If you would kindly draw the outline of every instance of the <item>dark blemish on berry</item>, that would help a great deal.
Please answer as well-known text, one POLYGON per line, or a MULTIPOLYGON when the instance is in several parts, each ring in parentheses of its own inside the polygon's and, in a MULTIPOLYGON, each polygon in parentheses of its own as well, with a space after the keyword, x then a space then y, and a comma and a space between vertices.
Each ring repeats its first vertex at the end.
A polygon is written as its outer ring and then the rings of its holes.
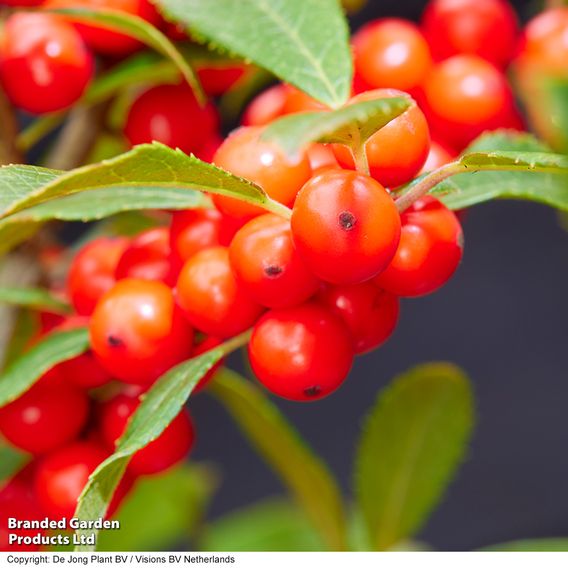
POLYGON ((339 222, 342 229, 346 231, 352 230, 356 224, 357 220, 354 214, 348 211, 345 211, 339 214, 339 222))
POLYGON ((122 345, 123 343, 121 339, 115 336, 111 335, 110 334, 107 338, 108 345, 111 347, 118 347, 122 345))
POLYGON ((265 267, 264 271, 267 276, 271 278, 273 278, 279 276, 283 271, 283 269, 279 266, 275 265, 271 265, 266 267, 265 267))
POLYGON ((303 393, 304 392, 305 396, 310 397, 314 397, 320 394, 321 392, 321 387, 317 385, 315 385, 304 389, 303 393))

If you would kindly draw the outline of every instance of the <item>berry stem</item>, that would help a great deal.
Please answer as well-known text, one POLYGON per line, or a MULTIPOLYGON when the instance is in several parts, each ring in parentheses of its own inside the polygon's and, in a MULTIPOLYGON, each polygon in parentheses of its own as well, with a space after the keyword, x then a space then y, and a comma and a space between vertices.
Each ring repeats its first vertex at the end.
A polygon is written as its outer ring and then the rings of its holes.
POLYGON ((67 121, 46 159, 46 166, 53 169, 64 170, 70 170, 77 167, 84 161, 95 142, 101 128, 102 120, 105 108, 101 105, 91 107, 77 106, 70 113, 67 121))
POLYGON ((428 174, 413 185, 395 201, 396 206, 400 214, 416 201, 428 193, 431 189, 444 180, 456 174, 462 173, 466 171, 477 171, 467 167, 459 161, 455 161, 445 165, 438 169, 428 174))
POLYGON ((23 160, 16 143, 18 132, 18 126, 14 110, 1 87, 0 89, 0 123, 2 127, 0 130, 0 164, 22 163, 23 160))
POLYGON ((360 132, 357 128, 353 133, 351 146, 350 147, 355 165, 355 167, 358 172, 368 176, 370 175, 370 171, 366 152, 365 145, 361 140, 360 132))

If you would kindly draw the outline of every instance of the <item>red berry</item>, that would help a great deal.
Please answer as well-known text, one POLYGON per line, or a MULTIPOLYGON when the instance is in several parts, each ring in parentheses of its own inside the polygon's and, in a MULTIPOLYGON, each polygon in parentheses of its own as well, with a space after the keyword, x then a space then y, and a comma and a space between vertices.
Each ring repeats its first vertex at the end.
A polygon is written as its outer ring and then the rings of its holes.
MULTIPOLYGON (((243 177, 260 185, 270 197, 288 206, 292 205, 298 191, 311 175, 310 163, 305 152, 301 152, 297 158, 290 158, 276 144, 261 140, 262 129, 254 127, 242 127, 232 133, 223 143, 215 155, 213 163, 237 176, 243 177)), ((265 212, 261 208, 233 198, 214 194, 213 200, 220 211, 230 217, 245 220, 265 212)))
POLYGON ((242 120, 242 124, 246 126, 264 126, 283 115, 287 92, 286 86, 282 84, 277 84, 267 89, 255 97, 245 110, 242 120))
POLYGON ((180 305, 191 324, 204 333, 221 338, 231 337, 251 327, 262 312, 262 307, 248 296, 242 285, 237 282, 231 270, 228 249, 224 247, 213 247, 197 253, 186 262, 180 274, 177 285, 177 298, 180 305))
POLYGON ((568 75, 567 63, 568 55, 568 7, 564 6, 544 11, 528 22, 524 31, 519 62, 534 67, 538 70, 547 74, 564 78, 568 75))
MULTIPOLYGON (((134 476, 159 473, 182 461, 192 448, 195 438, 194 430, 189 415, 185 409, 180 413, 158 437, 144 448, 136 453, 128 465, 129 472, 134 476)), ((141 402, 136 398, 121 394, 116 396, 103 404, 100 410, 100 425, 105 442, 112 451, 114 451, 116 441, 121 437, 125 430, 130 417, 138 407, 141 402)))
POLYGON ((218 126, 218 118, 214 107, 210 102, 204 107, 200 107, 191 89, 187 84, 181 85, 163 85, 151 88, 138 97, 130 109, 125 126, 125 134, 132 145, 158 141, 172 148, 179 148, 186 153, 194 153, 202 148, 206 141, 216 133, 218 126))
POLYGON ((21 537, 32 537, 38 534, 43 534, 43 530, 9 529, 9 519, 16 519, 22 521, 41 520, 44 516, 37 503, 32 488, 33 468, 28 465, 9 481, 0 490, 0 551, 34 551, 39 549, 39 544, 24 544, 10 543, 10 535, 21 537))
POLYGON ((198 67, 197 72, 198 77, 205 92, 210 96, 218 96, 223 94, 231 88, 244 74, 246 69, 244 64, 236 62, 232 64, 227 64, 226 62, 216 65, 211 62, 207 67, 198 67))
POLYGON ((313 175, 324 169, 336 168, 336 169, 340 168, 339 164, 336 159, 333 150, 330 146, 322 144, 315 143, 308 146, 307 153, 313 175))
POLYGON ((271 87, 260 94, 251 102, 245 111, 242 121, 243 125, 248 126, 263 126, 282 116, 295 113, 322 110, 326 110, 325 106, 301 91, 289 85, 283 84, 279 84, 271 87))
POLYGON ((319 286, 319 281, 308 269, 293 244, 289 221, 272 214, 266 214, 253 219, 237 232, 229 248, 229 253, 232 269, 237 280, 254 300, 267 307, 288 307, 304 302, 316 292, 319 286))
POLYGON ((431 142, 429 153, 426 161, 422 169, 421 173, 429 172, 437 169, 447 164, 456 158, 457 155, 455 151, 440 143, 433 140, 431 142))
POLYGON ((151 383, 175 365, 189 358, 193 341, 193 332, 175 303, 172 291, 164 283, 132 279, 126 279, 119 282, 99 301, 91 319, 90 330, 92 348, 104 367, 117 378, 125 382, 142 385, 151 383))
POLYGON ((392 88, 408 91, 419 86, 430 70, 432 63, 429 47, 421 32, 413 23, 398 18, 385 18, 370 22, 361 28, 353 37, 353 42, 356 72, 370 88, 392 88))
POLYGON ((514 110, 512 95, 506 77, 492 64, 474 55, 456 55, 436 65, 425 82, 423 88, 423 108, 434 131, 441 134, 441 138, 461 148, 467 144, 485 130, 508 126, 514 110))
POLYGON ((116 281, 115 276, 116 267, 124 251, 128 245, 128 240, 124 238, 99 238, 87 244, 75 257, 71 265, 67 281, 68 294, 78 314, 83 315, 90 315, 103 294, 112 288, 116 281))
MULTIPOLYGON (((124 56, 141 47, 141 43, 129 36, 112 30, 103 25, 78 23, 75 26, 89 47, 98 53, 111 56, 124 56)), ((160 23, 160 17, 152 4, 149 0, 47 0, 44 5, 48 8, 73 8, 95 10, 100 9, 117 11, 139 17, 154 25, 160 23)), ((69 21, 73 22, 73 16, 68 16, 69 21)))
POLYGON ((70 442, 79 435, 86 423, 89 407, 87 395, 80 389, 58 383, 40 382, 15 401, 0 409, 0 431, 7 440, 15 446, 33 454, 40 454, 51 451, 70 442))
POLYGON ((222 221, 222 215, 215 209, 196 209, 184 211, 177 211, 173 213, 170 234, 170 245, 173 264, 181 269, 182 264, 201 250, 221 244, 223 226, 222 221))
POLYGON ((0 80, 8 96, 15 105, 28 112, 38 114, 62 110, 73 104, 81 97, 92 77, 94 69, 93 57, 87 50, 77 32, 64 20, 53 15, 37 13, 18 13, 9 17, 0 36, 0 80))
MULTIPOLYGON (((430 139, 428 124, 424 115, 417 105, 413 104, 410 108, 389 123, 370 137, 365 145, 366 154, 371 176, 387 187, 397 187, 412 180, 418 174, 426 159, 429 151, 430 139)), ((361 101, 395 97, 409 97, 406 93, 392 89, 382 89, 363 93, 351 99, 350 104, 361 101)), ((344 167, 354 169, 354 162, 350 151, 346 146, 339 144, 334 144, 333 149, 340 164, 344 167)))
MULTIPOLYGON (((64 380, 79 387, 86 389, 96 388, 104 385, 111 381, 112 377, 101 365, 92 352, 88 351, 72 359, 63 362, 57 365, 56 369, 64 380)), ((61 331, 76 329, 76 328, 89 326, 89 318, 80 316, 70 316, 60 325, 54 331, 61 331)))
POLYGON ((312 178, 299 193, 292 213, 291 226, 295 245, 305 261, 309 269, 322 279, 337 284, 357 283, 369 279, 383 270, 394 256, 400 235, 400 218, 393 201, 384 188, 372 178, 355 172, 342 170, 327 170, 312 178))
POLYGON ((332 311, 342 318, 349 330, 353 341, 355 353, 362 354, 377 348, 381 345, 390 337, 397 325, 399 313, 399 302, 397 297, 389 293, 379 289, 369 282, 359 284, 339 286, 329 286, 323 289, 317 298, 332 311))
POLYGON ((463 233, 457 217, 440 202, 430 195, 415 202, 412 207, 402 214, 402 230, 400 243, 395 256, 388 268, 373 281, 380 287, 399 296, 418 296, 431 293, 443 285, 454 273, 461 259, 463 251, 463 233))
POLYGON ((282 115, 294 114, 302 112, 329 110, 325 105, 314 99, 302 91, 290 85, 284 85, 285 89, 286 95, 282 111, 282 115))
POLYGON ((170 254, 170 238, 169 229, 165 227, 160 227, 143 232, 133 239, 123 253, 116 267, 115 276, 117 280, 131 278, 160 281, 170 283, 171 277, 170 254))
POLYGON ((442 60, 457 54, 470 54, 477 55, 499 66, 505 66, 510 60, 515 50, 518 31, 517 17, 511 4, 506 0, 430 0, 423 17, 422 28, 435 58, 442 60))
POLYGON ((223 141, 222 137, 216 133, 206 140, 204 144, 195 154, 199 159, 208 163, 213 163, 214 156, 217 151, 221 145, 223 141))
MULTIPOLYGON (((74 516, 79 497, 87 482, 89 477, 100 464, 109 456, 105 448, 93 442, 78 442, 64 447, 44 457, 39 463, 36 471, 34 483, 37 499, 43 510, 53 521, 63 518, 68 519, 74 516)), ((107 517, 112 516, 132 485, 132 480, 125 476, 119 485, 109 506, 107 517)))
POLYGON ((353 352, 352 341, 344 324, 338 317, 322 306, 311 302, 297 307, 272 310, 266 313, 255 325, 249 347, 249 357, 254 373, 262 384, 273 393, 291 400, 307 401, 325 397, 337 389, 347 377, 353 360, 353 352))

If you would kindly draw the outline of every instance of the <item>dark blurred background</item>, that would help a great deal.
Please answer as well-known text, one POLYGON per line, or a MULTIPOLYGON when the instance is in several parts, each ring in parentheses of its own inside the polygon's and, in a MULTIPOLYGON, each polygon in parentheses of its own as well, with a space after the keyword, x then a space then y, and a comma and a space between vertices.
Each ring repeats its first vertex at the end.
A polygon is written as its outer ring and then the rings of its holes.
MULTIPOLYGON (((557 212, 539 205, 511 201, 497 202, 472 208, 465 219, 466 249, 463 263, 453 280, 434 296, 403 302, 400 325, 389 343, 378 351, 358 359, 348 381, 338 393, 320 402, 306 405, 277 401, 282 410, 326 461, 338 477, 346 493, 351 496, 351 463, 362 420, 376 398, 378 390, 397 374, 420 362, 446 360, 458 364, 468 373, 474 385, 477 404, 477 425, 469 456, 437 511, 418 536, 439 550, 467 550, 507 540, 531 537, 568 536, 568 322, 566 304, 568 276, 568 233, 561 229, 557 212)), ((223 481, 212 507, 212 519, 256 500, 284 492, 277 479, 250 449, 222 408, 206 394, 190 402, 201 437, 194 458, 214 462, 219 466, 223 481)), ((402 16, 417 20, 425 3, 413 0, 369 0, 367 7, 352 20, 354 29, 367 20, 381 16, 402 16)), ((532 2, 515 1, 523 20, 536 11, 532 2)))

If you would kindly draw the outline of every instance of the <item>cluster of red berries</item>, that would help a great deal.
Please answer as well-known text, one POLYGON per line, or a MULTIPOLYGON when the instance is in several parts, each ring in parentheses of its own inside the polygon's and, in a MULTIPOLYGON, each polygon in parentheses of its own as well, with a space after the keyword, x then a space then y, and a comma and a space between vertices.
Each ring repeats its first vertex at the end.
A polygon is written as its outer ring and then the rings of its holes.
MULTIPOLYGON (((370 22, 353 36, 355 69, 354 96, 350 102, 397 96, 409 97, 412 106, 365 142, 369 174, 357 171, 347 146, 313 144, 292 158, 261 136, 266 125, 282 115, 326 108, 292 86, 276 84, 253 100, 243 115, 243 125, 221 141, 215 105, 198 106, 188 86, 158 86, 143 93, 131 107, 124 133, 133 144, 155 140, 197 154, 230 172, 259 184, 270 197, 291 209, 288 219, 228 196, 212 196, 212 208, 172 212, 170 225, 146 231, 134 238, 99 238, 85 245, 72 262, 63 295, 72 303, 75 314, 58 322, 50 318, 42 334, 84 326, 90 330, 91 350, 52 369, 20 398, 0 410, 0 432, 7 441, 33 455, 33 462, 0 491, 1 516, 41 516, 70 517, 90 473, 112 452, 143 392, 172 367, 252 329, 248 350, 252 370, 269 391, 290 400, 307 401, 330 395, 347 378, 354 356, 378 348, 396 329, 400 298, 431 294, 451 278, 462 257, 462 230, 456 215, 431 196, 421 198, 400 214, 392 192, 421 173, 444 165, 482 131, 498 127, 523 127, 504 70, 518 52, 519 32, 515 14, 505 0, 431 0, 420 27, 394 17, 370 22)), ((15 105, 36 114, 63 109, 79 99, 94 70, 92 50, 102 57, 121 57, 137 48, 136 43, 118 33, 40 12, 11 14, 0 36, 0 80, 15 105)), ((158 439, 136 454, 114 502, 116 506, 137 476, 160 472, 183 460, 194 443, 194 430, 185 408, 158 439)), ((527 58, 545 57, 552 67, 566 63, 557 58, 557 46, 568 28, 568 17, 562 8, 563 17, 542 16, 529 25, 523 44, 527 58)), ((139 15, 156 25, 160 18, 145 0, 50 0, 43 2, 17 0, 9 4, 55 6, 102 5, 139 15)), ((221 93, 244 71, 240 66, 218 73, 206 68, 200 75, 212 96, 221 93)), ((200 391, 214 375, 213 368, 195 388, 200 391)), ((3 518, 0 527, 0 548, 6 547, 3 518)), ((171 27, 167 31, 178 40, 180 31, 171 27)))
MULTIPOLYGON (((108 68, 143 46, 136 39, 96 24, 88 24, 74 21, 72 16, 57 15, 47 10, 70 8, 109 9, 140 17, 165 33, 174 41, 190 40, 185 31, 163 20, 149 0, 4 0, 0 3, 15 7, 38 7, 35 12, 15 12, 7 18, 0 33, 0 82, 11 102, 17 107, 34 115, 64 110, 78 101, 91 82, 97 67, 108 68)), ((190 89, 186 87, 172 88, 165 86, 159 88, 155 97, 171 97, 176 113, 180 107, 189 107, 189 114, 194 120, 201 111, 201 122, 183 121, 184 114, 176 114, 176 129, 184 132, 191 131, 190 142, 182 148, 189 153, 202 151, 200 127, 207 133, 216 127, 216 113, 210 108, 203 110, 199 108, 190 89)), ((219 95, 232 86, 244 74, 245 66, 240 63, 215 62, 197 63, 197 73, 206 93, 211 96, 219 95)), ((175 139, 177 132, 169 133, 169 118, 164 121, 155 120, 147 126, 149 136, 168 142, 175 139)), ((164 106, 164 111, 170 119, 174 116, 168 106, 164 106)), ((143 110, 137 120, 145 122, 143 110)))

